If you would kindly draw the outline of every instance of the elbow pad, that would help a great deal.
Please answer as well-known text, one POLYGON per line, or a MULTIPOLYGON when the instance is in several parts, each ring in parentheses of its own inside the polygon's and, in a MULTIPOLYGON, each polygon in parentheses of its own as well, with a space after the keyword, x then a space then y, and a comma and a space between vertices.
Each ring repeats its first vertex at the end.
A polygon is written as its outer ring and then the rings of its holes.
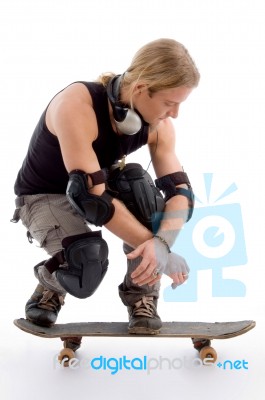
POLYGON ((75 170, 69 173, 69 179, 66 191, 66 195, 68 200, 74 209, 86 220, 90 223, 96 226, 102 226, 110 221, 115 211, 114 205, 112 204, 113 198, 105 190, 100 196, 89 193, 87 178, 88 174, 79 170, 75 170))
POLYGON ((188 222, 192 216, 194 207, 194 194, 190 182, 186 173, 182 171, 177 171, 179 172, 172 173, 161 177, 155 180, 155 183, 158 188, 164 192, 165 196, 165 201, 168 201, 172 197, 178 195, 182 195, 188 198, 189 206, 189 210, 187 220, 188 222), (175 187, 181 184, 186 184, 188 188, 187 189, 175 187))

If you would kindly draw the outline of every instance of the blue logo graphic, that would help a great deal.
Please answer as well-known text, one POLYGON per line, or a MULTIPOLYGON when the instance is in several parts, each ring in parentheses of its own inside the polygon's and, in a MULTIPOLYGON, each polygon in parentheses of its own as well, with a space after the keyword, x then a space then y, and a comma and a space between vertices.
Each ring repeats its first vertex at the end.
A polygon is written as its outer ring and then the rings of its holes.
POLYGON ((163 371, 164 370, 179 370, 186 367, 187 369, 204 367, 204 366, 217 368, 221 370, 230 371, 249 370, 249 363, 244 359, 238 359, 234 360, 228 359, 222 362, 215 363, 212 358, 206 358, 202 361, 199 357, 193 358, 181 357, 169 358, 161 356, 154 358, 150 358, 145 355, 140 357, 129 358, 125 355, 118 357, 112 357, 108 358, 101 355, 92 359, 86 358, 81 359, 73 358, 70 360, 65 360, 61 363, 58 359, 58 354, 56 354, 53 360, 53 368, 65 368, 64 362, 68 362, 68 368, 73 370, 80 369, 91 369, 95 371, 104 371, 114 375, 121 372, 125 373, 129 371, 134 373, 136 371, 144 372, 150 375, 152 371, 157 370, 163 371))
POLYGON ((169 285, 164 291, 164 300, 167 302, 193 302, 197 300, 198 295, 197 272, 204 270, 212 270, 212 297, 244 297, 246 293, 245 285, 241 281, 234 279, 223 279, 223 268, 243 265, 247 263, 247 258, 242 217, 240 204, 236 203, 217 205, 216 203, 237 190, 235 183, 231 184, 213 203, 209 204, 211 191, 213 174, 209 173, 204 173, 204 180, 207 202, 206 206, 203 205, 201 200, 197 198, 192 218, 189 222, 185 224, 174 245, 172 250, 185 258, 190 268, 190 274, 188 282, 174 290, 169 285))
POLYGON ((236 361, 229 360, 225 360, 223 363, 219 362, 215 365, 220 369, 227 370, 239 370, 243 369, 248 370, 249 368, 248 363, 249 365, 248 361, 244 360, 234 360, 236 361))

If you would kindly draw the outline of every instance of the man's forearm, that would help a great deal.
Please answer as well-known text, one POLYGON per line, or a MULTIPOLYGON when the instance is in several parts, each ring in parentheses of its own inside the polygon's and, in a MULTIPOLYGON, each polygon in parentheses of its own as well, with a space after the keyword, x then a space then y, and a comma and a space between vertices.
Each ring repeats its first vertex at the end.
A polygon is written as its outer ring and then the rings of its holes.
POLYGON ((168 243, 170 248, 173 244, 178 234, 182 228, 187 219, 189 210, 188 205, 188 201, 186 197, 181 195, 173 197, 167 201, 166 205, 160 225, 158 232, 158 235, 161 235, 168 243))
POLYGON ((115 207, 115 211, 112 219, 104 226, 109 230, 129 245, 135 248, 153 236, 151 231, 150 231, 139 222, 121 202, 114 198, 113 203, 115 207))
MULTIPOLYGON (((118 237, 131 246, 135 248, 147 240, 152 238, 153 233, 141 224, 119 200, 114 199, 113 203, 115 207, 115 211, 112 219, 104 226, 118 237)), ((164 235, 168 232, 174 233, 174 237, 176 237, 187 219, 188 211, 188 202, 185 196, 174 196, 167 202, 160 225, 158 233, 164 235)))

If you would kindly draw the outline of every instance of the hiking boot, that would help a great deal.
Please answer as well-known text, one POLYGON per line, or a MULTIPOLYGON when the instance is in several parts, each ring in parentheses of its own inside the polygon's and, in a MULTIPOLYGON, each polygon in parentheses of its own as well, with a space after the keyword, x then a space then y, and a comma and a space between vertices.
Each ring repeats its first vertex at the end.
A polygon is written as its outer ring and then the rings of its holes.
POLYGON ((39 283, 33 294, 26 304, 25 309, 26 314, 26 318, 37 325, 46 326, 51 327, 56 321, 57 317, 62 305, 64 304, 64 300, 65 296, 45 288, 41 285, 39 283))
POLYGON ((161 319, 157 313, 157 301, 152 297, 147 297, 145 296, 137 302, 132 306, 127 307, 129 315, 129 321, 128 332, 132 334, 158 334, 160 329, 162 325, 161 319))

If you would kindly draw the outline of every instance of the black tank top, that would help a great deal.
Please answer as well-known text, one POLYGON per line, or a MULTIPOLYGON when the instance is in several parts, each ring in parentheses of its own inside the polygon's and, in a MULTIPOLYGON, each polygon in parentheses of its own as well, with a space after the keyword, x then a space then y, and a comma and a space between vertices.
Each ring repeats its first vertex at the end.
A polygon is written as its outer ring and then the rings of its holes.
MULTIPOLYGON (((45 121, 47 107, 42 114, 31 138, 27 154, 19 171, 14 188, 16 196, 48 193, 65 193, 69 177, 63 162, 62 156, 58 139, 48 130, 45 121)), ((93 82, 81 82, 86 86, 89 91, 92 98, 94 111, 96 115, 98 127, 98 137, 93 143, 93 148, 96 154, 101 168, 108 168, 123 156, 131 153, 147 143, 148 135, 148 126, 144 125, 140 131, 134 135, 117 135, 112 128, 108 108, 108 100, 106 90, 103 85, 93 82)))

